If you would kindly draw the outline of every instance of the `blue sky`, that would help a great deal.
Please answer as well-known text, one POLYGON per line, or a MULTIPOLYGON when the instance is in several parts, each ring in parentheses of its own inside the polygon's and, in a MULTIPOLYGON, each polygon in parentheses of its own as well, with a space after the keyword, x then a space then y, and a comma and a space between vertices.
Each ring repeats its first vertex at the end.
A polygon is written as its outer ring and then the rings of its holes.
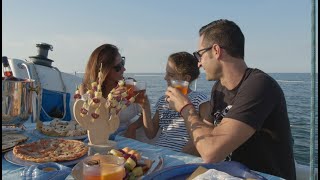
POLYGON ((163 0, 159 1, 143 0, 134 1, 126 0, 47 0, 2 0, 2 55, 11 58, 26 59, 37 54, 36 44, 42 42, 53 44, 53 51, 49 52, 48 58, 54 60, 53 65, 66 72, 84 71, 86 63, 92 51, 101 44, 110 43, 119 47, 122 53, 127 59, 126 65, 127 73, 147 73, 164 72, 167 58, 172 52, 187 51, 191 53, 197 49, 198 38, 198 30, 204 25, 220 18, 232 20, 240 26, 246 38, 245 55, 245 60, 249 66, 259 68, 267 72, 311 72, 311 1, 305 0, 260 0, 233 1, 203 0, 199 1, 193 0, 163 0))

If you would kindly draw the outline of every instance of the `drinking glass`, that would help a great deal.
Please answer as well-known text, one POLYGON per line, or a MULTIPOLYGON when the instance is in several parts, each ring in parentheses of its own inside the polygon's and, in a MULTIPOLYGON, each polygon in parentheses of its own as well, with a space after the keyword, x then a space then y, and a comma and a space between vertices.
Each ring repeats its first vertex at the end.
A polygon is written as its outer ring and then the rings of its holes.
MULTIPOLYGON (((187 95, 188 91, 189 83, 188 81, 178 80, 171 80, 170 83, 171 86, 178 89, 182 94, 187 95)), ((163 105, 163 108, 169 108, 169 104, 166 102, 167 103, 163 105)))
POLYGON ((133 79, 126 79, 125 81, 125 85, 127 89, 128 96, 125 98, 128 100, 132 97, 134 96, 134 83, 135 83, 133 79))
POLYGON ((178 80, 171 80, 171 86, 178 89, 181 92, 185 95, 187 95, 188 91, 189 82, 188 81, 178 80))
POLYGON ((124 165, 125 161, 124 158, 115 156, 113 155, 93 155, 95 156, 90 156, 83 160, 83 179, 86 180, 105 180, 109 179, 116 180, 122 180, 125 176, 125 170, 124 165))
POLYGON ((144 102, 144 98, 146 90, 146 82, 142 81, 137 81, 139 82, 134 82, 134 95, 136 96, 135 98, 135 102, 138 103, 142 103, 144 102))

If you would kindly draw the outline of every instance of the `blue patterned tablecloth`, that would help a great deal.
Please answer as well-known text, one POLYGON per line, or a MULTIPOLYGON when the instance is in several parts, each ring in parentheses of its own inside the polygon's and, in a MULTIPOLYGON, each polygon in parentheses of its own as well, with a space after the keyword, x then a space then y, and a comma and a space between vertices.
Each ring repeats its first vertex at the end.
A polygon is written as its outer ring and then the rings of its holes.
MULTIPOLYGON (((176 152, 169 149, 160 147, 134 140, 126 138, 120 136, 116 136, 117 147, 119 148, 128 147, 139 150, 150 152, 157 154, 163 158, 163 168, 173 166, 184 164, 195 163, 201 163, 202 159, 194 156, 183 153, 176 152)), ((16 180, 21 179, 20 175, 24 168, 24 167, 13 164, 4 159, 5 152, 2 155, 2 179, 7 180, 16 180)), ((29 137, 28 142, 34 141, 39 139, 31 132, 35 129, 35 124, 27 123, 25 125, 28 129, 23 133, 29 137)), ((282 178, 259 172, 256 172, 259 174, 270 180, 282 180, 282 178)), ((74 178, 70 175, 66 179, 70 180, 74 178)))

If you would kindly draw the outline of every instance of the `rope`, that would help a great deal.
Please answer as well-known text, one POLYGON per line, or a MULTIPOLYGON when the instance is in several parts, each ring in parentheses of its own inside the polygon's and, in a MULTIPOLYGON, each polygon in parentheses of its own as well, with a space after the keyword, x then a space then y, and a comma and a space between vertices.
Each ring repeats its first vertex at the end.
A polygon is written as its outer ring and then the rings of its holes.
POLYGON ((316 35, 316 29, 315 25, 316 21, 315 14, 315 0, 311 0, 311 6, 312 4, 311 11, 311 59, 311 105, 311 109, 310 128, 310 174, 309 178, 310 180, 314 180, 315 178, 314 167, 315 147, 315 86, 315 80, 316 76, 315 71, 315 59, 316 53, 315 55, 316 47, 315 37, 316 35))
POLYGON ((34 63, 33 62, 29 62, 33 65, 31 66, 32 70, 32 73, 30 74, 32 79, 33 79, 39 84, 39 88, 40 90, 37 95, 36 98, 38 101, 36 105, 36 111, 35 114, 36 112, 35 120, 37 124, 39 120, 40 122, 40 108, 42 97, 41 83, 39 77, 39 76, 34 63))
POLYGON ((64 91, 63 96, 63 104, 64 110, 63 117, 60 119, 64 119, 66 114, 66 108, 67 110, 66 105, 66 95, 67 97, 66 91, 66 87, 62 77, 61 71, 57 68, 55 67, 51 67, 55 70, 58 71, 61 83, 62 83, 63 93, 64 91))
POLYGON ((55 70, 58 71, 61 83, 62 83, 63 92, 67 93, 66 92, 66 86, 65 85, 62 77, 61 72, 58 68, 54 67, 51 67, 55 70))
MULTIPOLYGON (((51 68, 57 71, 58 71, 61 83, 62 83, 62 88, 64 93, 63 94, 63 106, 64 110, 63 117, 60 119, 64 119, 66 115, 66 97, 67 96, 66 91, 66 87, 64 81, 63 81, 61 73, 59 69, 55 67, 53 67, 51 68)), ((42 109, 45 115, 52 118, 53 117, 49 116, 42 106, 42 88, 40 88, 40 91, 38 95, 38 104, 37 108, 38 116, 36 116, 40 118, 40 114, 41 110, 42 109)), ((31 62, 33 70, 36 73, 32 73, 32 75, 35 75, 35 79, 39 84, 40 87, 42 87, 38 72, 37 71, 35 64, 32 62, 31 62)))

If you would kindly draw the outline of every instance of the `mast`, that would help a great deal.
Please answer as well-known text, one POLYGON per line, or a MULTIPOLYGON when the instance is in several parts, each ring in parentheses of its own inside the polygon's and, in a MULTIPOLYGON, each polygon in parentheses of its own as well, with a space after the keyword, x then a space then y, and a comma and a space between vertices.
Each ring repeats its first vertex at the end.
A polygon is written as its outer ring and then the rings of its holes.
POLYGON ((315 70, 316 64, 315 66, 316 47, 315 37, 316 35, 316 29, 315 25, 316 21, 315 12, 315 0, 311 0, 311 109, 310 128, 310 175, 309 180, 314 180, 315 179, 314 168, 315 139, 315 86, 315 79, 316 77, 315 70))

